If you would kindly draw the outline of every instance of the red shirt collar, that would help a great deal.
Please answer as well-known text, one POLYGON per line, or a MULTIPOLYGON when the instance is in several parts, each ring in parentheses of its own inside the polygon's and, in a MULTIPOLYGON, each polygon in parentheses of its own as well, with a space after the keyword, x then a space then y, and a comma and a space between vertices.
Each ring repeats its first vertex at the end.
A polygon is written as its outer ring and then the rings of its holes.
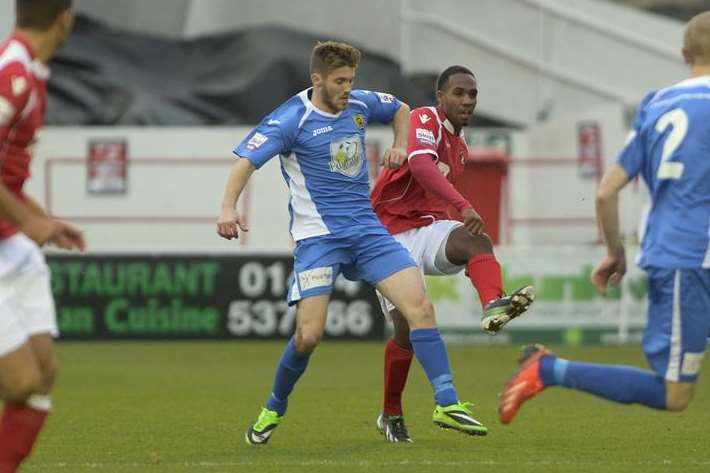
POLYGON ((48 81, 50 74, 50 70, 48 66, 37 58, 36 51, 23 35, 16 31, 10 36, 10 41, 15 41, 21 44, 26 50, 30 58, 31 66, 30 66, 33 73, 37 78, 43 81, 48 81))
MULTIPOLYGON (((437 105, 436 110, 440 120, 446 130, 451 134, 455 134, 455 129, 453 125, 447 117, 445 113, 441 107, 437 105)), ((458 135, 460 136, 464 136, 463 128, 458 135)))
POLYGON ((33 47, 27 40, 23 35, 15 31, 12 35, 10 39, 18 42, 22 44, 25 48, 29 54, 32 60, 38 59, 36 53, 33 47))

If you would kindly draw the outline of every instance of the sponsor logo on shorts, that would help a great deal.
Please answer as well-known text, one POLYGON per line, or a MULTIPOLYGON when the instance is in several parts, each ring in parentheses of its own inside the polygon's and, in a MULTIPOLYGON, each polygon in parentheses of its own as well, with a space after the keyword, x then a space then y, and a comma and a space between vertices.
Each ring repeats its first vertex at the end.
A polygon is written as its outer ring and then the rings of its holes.
POLYGON ((305 291, 320 287, 326 287, 332 285, 333 281, 333 276, 332 267, 320 267, 297 273, 298 275, 299 283, 301 291, 305 291))
POLYGON ((690 376, 697 375, 700 371, 704 355, 704 353, 694 353, 686 352, 683 359, 681 370, 681 375, 690 376))
POLYGON ((436 145, 436 140, 432 131, 427 129, 420 128, 416 128, 415 132, 417 141, 422 144, 431 145, 436 145))
POLYGON ((268 137, 258 132, 253 135, 251 139, 247 142, 246 147, 249 150, 253 150, 257 149, 265 143, 268 139, 268 137))

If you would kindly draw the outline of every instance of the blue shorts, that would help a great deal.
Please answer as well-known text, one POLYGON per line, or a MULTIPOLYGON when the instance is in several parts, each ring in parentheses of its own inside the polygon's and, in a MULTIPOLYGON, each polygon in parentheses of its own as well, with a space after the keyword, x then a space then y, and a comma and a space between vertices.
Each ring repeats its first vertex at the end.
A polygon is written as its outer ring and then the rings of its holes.
POLYGON ((649 297, 648 320, 644 333, 642 345, 647 359, 653 370, 668 381, 693 383, 697 380, 710 333, 710 269, 681 269, 647 268, 649 279, 649 297))
POLYGON ((331 293, 337 276, 341 273, 349 280, 362 280, 373 286, 391 275, 416 264, 406 249, 390 235, 384 227, 378 224, 358 228, 352 233, 336 235, 332 234, 308 238, 298 241, 294 253, 294 278, 288 293, 289 306, 304 298, 331 293))

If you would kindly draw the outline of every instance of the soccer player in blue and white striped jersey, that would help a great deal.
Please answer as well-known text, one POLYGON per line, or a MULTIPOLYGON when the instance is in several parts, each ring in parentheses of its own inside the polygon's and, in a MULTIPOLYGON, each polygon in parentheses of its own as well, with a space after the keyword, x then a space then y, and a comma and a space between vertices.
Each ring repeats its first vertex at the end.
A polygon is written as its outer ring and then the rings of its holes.
POLYGON ((415 353, 432 385, 436 406, 433 416, 433 423, 474 435, 486 435, 487 429, 471 415, 470 404, 459 401, 453 383, 445 345, 437 329, 433 308, 425 295, 423 277, 407 250, 393 238, 379 220, 370 203, 367 165, 364 155, 365 128, 370 121, 394 125, 394 145, 385 154, 385 166, 399 166, 406 157, 409 116, 409 107, 389 94, 352 89, 355 71, 359 63, 360 51, 345 43, 328 42, 315 45, 311 61, 311 78, 314 86, 294 96, 265 118, 234 151, 237 158, 227 182, 222 210, 217 226, 218 235, 228 239, 237 237, 244 224, 234 209, 238 198, 251 173, 275 156, 279 156, 282 173, 290 191, 290 230, 296 245, 294 253, 294 280, 288 295, 289 304, 297 305, 296 332, 287 345, 278 365, 271 393, 257 420, 247 429, 246 440, 249 444, 266 444, 286 413, 289 395, 306 368, 311 354, 323 336, 329 300, 337 275, 342 272, 349 279, 366 281, 377 288, 403 313, 411 328, 410 337, 415 353))

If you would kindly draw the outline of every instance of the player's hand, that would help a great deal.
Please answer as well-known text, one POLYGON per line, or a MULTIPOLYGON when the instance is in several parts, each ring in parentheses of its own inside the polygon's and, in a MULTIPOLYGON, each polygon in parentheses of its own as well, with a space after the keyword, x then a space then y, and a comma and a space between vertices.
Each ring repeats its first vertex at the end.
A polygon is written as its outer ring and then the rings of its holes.
POLYGON ((381 164, 383 167, 391 169, 398 169, 406 161, 407 157, 407 153, 405 148, 389 148, 385 150, 381 164))
POLYGON ((67 250, 78 250, 82 252, 84 251, 86 247, 82 231, 70 224, 59 220, 54 220, 56 227, 56 231, 48 241, 59 248, 67 250))
POLYGON ((610 283, 616 285, 620 283, 626 271, 625 251, 623 247, 614 255, 607 255, 598 265, 591 274, 591 281, 601 295, 606 295, 607 291, 607 284, 610 283))
POLYGON ((249 230, 245 220, 233 209, 229 208, 223 208, 217 223, 217 233, 222 237, 229 240, 238 238, 240 230, 245 232, 249 230))
POLYGON ((483 233, 484 226, 484 222, 480 215, 472 208, 467 208, 462 211, 463 222, 465 227, 467 231, 473 235, 478 235, 483 233))

